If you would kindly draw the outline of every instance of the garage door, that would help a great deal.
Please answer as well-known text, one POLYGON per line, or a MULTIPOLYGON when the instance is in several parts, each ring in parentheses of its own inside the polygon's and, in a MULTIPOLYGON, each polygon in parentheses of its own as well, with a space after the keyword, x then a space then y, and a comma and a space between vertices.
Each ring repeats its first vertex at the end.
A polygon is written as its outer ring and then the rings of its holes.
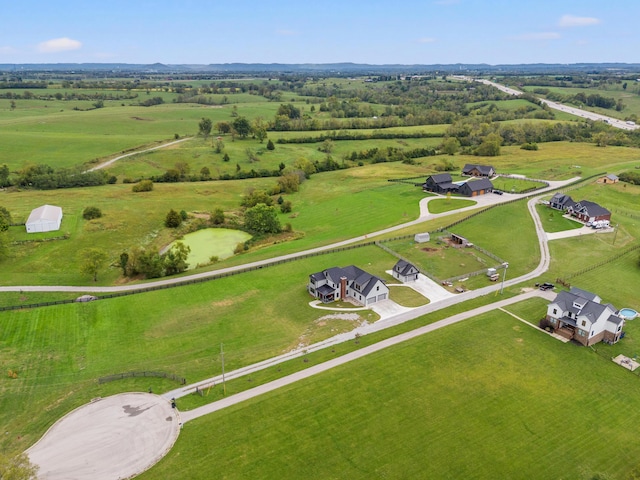
POLYGON ((367 304, 371 304, 376 302, 376 298, 375 296, 367 299, 367 304))
POLYGON ((386 294, 382 294, 377 297, 377 300, 380 301, 385 300, 387 298, 387 294, 385 293, 386 294))

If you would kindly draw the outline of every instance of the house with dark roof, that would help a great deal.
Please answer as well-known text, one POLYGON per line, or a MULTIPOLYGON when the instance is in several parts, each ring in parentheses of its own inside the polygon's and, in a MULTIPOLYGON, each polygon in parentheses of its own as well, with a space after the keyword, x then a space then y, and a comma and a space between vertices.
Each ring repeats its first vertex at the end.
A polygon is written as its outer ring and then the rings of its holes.
POLYGON ((575 204, 571 197, 565 194, 558 192, 550 199, 549 204, 550 207, 559 210, 566 211, 568 207, 573 207, 575 204))
POLYGON ((491 181, 487 178, 480 178, 480 179, 463 183, 458 189, 458 193, 462 195, 472 197, 489 193, 493 191, 493 185, 491 181))
POLYGON ((429 176, 426 181, 423 185, 423 190, 427 191, 441 194, 454 193, 458 191, 459 185, 452 182, 452 176, 448 173, 442 173, 429 176))
POLYGON ((359 305, 368 306, 379 301, 387 299, 389 295, 389 289, 383 280, 353 265, 342 268, 334 267, 310 275, 307 290, 311 295, 325 303, 341 300, 350 301, 359 305))
POLYGON ((394 266, 392 270, 392 276, 397 279, 404 283, 405 282, 414 281, 418 279, 419 272, 417 268, 412 264, 404 260, 400 259, 394 266))
POLYGON ((567 212, 573 216, 584 222, 592 222, 605 220, 610 221, 611 217, 611 212, 598 204, 587 200, 581 200, 581 201, 572 206, 568 207, 567 212))
POLYGON ((623 317, 619 315, 617 310, 612 304, 602 304, 599 296, 581 289, 573 287, 568 291, 561 291, 552 302, 548 304, 546 318, 556 333, 569 339, 574 340, 585 346, 590 346, 601 341, 609 343, 617 343, 621 337, 625 321, 623 317))
POLYGON ((495 175, 495 168, 489 165, 484 165, 466 164, 462 170, 462 175, 469 176, 480 177, 484 177, 489 178, 495 175))

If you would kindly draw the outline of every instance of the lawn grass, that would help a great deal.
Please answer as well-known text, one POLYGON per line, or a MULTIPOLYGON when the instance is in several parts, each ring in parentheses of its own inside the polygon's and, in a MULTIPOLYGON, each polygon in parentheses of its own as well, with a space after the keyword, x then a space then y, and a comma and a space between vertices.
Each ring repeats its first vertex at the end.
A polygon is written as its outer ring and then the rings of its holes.
POLYGON ((564 212, 551 208, 547 205, 537 204, 536 209, 541 220, 544 230, 549 233, 581 228, 583 224, 574 220, 565 217, 564 212))
POLYGON ((524 471, 529 478, 594 478, 597 474, 615 479, 627 479, 637 466, 640 447, 635 440, 635 426, 640 419, 640 399, 635 393, 638 381, 625 370, 582 347, 562 343, 524 325, 504 313, 494 312, 432 333, 186 424, 174 448, 160 463, 139 478, 209 478, 212 471, 224 472, 225 478, 478 478, 523 478, 524 471), (578 445, 604 439, 597 449, 577 449, 569 458, 557 454, 558 445, 578 445), (559 403, 572 408, 557 408, 559 403))
POLYGON ((546 187, 544 183, 517 178, 512 178, 499 176, 491 179, 494 189, 502 190, 502 191, 514 193, 519 193, 533 189, 546 187))
POLYGON ((428 304, 430 300, 420 294, 408 286, 397 286, 391 285, 389 287, 390 291, 389 298, 400 305, 406 307, 413 308, 428 304))

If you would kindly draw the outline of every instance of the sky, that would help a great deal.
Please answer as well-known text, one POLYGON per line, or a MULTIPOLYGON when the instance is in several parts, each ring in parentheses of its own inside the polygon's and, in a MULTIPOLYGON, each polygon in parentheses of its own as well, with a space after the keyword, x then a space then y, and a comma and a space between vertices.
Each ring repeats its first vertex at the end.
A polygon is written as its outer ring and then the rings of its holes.
POLYGON ((433 64, 484 63, 491 64, 613 62, 640 63, 640 0, 407 0, 403 1, 377 0, 246 0, 242 1, 174 0, 114 0, 98 2, 94 0, 23 0, 4 5, 0 12, 0 63, 129 63, 200 64, 223 63, 304 63, 433 64))

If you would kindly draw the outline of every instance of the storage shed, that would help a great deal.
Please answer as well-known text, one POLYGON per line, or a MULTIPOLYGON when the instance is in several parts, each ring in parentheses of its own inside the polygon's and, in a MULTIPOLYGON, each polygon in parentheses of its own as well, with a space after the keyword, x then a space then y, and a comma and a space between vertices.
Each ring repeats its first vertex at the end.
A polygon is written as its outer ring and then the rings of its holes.
POLYGON ((60 229, 61 222, 63 215, 61 207, 49 205, 44 205, 33 210, 29 216, 26 223, 26 229, 27 233, 33 233, 55 231, 60 229))

